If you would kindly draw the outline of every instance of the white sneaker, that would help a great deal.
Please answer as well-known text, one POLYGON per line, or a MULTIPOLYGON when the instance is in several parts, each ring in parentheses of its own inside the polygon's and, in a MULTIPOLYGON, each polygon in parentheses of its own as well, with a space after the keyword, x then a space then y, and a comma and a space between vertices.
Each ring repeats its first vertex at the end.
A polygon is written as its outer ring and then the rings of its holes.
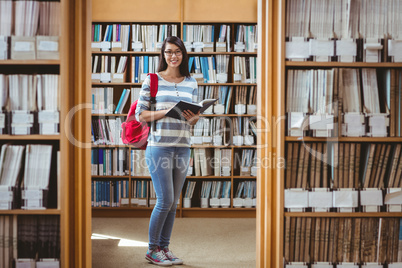
POLYGON ((173 264, 168 258, 165 254, 165 252, 158 247, 154 250, 150 251, 148 250, 145 257, 146 259, 154 264, 161 266, 170 266, 173 264))
POLYGON ((174 255, 172 252, 172 250, 171 252, 167 246, 163 248, 163 252, 164 252, 166 257, 170 260, 173 265, 178 265, 183 264, 183 260, 182 260, 174 255))

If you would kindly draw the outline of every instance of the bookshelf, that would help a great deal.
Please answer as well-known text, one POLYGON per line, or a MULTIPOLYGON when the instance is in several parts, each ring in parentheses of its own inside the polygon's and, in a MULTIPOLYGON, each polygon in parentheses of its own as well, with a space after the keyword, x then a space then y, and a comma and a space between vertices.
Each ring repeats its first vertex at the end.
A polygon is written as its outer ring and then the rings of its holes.
MULTIPOLYGON (((261 77, 261 102, 271 105, 259 113, 272 120, 268 120, 274 127, 271 132, 262 137, 259 143, 264 144, 272 141, 273 145, 259 151, 261 157, 272 155, 279 159, 287 159, 289 144, 310 144, 314 143, 341 144, 359 144, 364 147, 373 144, 386 144, 394 148, 402 143, 400 137, 390 137, 389 131, 387 137, 350 137, 339 135, 331 137, 289 136, 287 132, 286 95, 289 70, 316 70, 334 68, 354 68, 360 70, 364 68, 374 68, 380 71, 387 69, 398 69, 402 67, 402 63, 386 62, 371 63, 367 62, 339 62, 289 61, 285 60, 286 50, 286 16, 287 1, 262 1, 259 6, 261 10, 259 12, 262 32, 261 36, 267 38, 262 43, 261 48, 266 51, 261 54, 261 72, 272 79, 261 77)), ((264 178, 259 181, 258 189, 267 195, 267 200, 261 200, 257 212, 257 230, 261 238, 257 240, 257 267, 284 267, 289 256, 285 249, 287 236, 293 236, 286 231, 286 219, 294 219, 296 227, 296 221, 300 221, 301 225, 306 224, 306 220, 325 219, 337 219, 350 222, 361 222, 365 220, 375 222, 391 220, 395 217, 398 221, 402 216, 402 212, 386 212, 385 207, 381 207, 381 212, 334 212, 311 212, 308 208, 307 212, 298 212, 292 211, 288 212, 285 208, 285 194, 287 170, 283 167, 265 170, 259 169, 260 178, 264 178)), ((341 122, 339 118, 336 122, 337 127, 341 129, 341 122)), ((301 262, 311 263, 300 258, 301 262)), ((387 164, 387 173, 391 167, 387 164)), ((259 126, 263 127, 263 121, 259 126)), ((359 175, 360 181, 363 175, 359 175)), ((362 263, 363 259, 357 262, 362 263)), ((313 252, 309 253, 313 256, 313 252)))
MULTIPOLYGON (((60 265, 52 267, 83 267, 91 262, 90 258, 86 260, 79 255, 85 251, 90 255, 90 248, 83 241, 88 238, 77 235, 88 226, 85 217, 78 219, 81 212, 85 211, 85 203, 78 200, 76 189, 82 189, 81 181, 73 180, 81 163, 74 162, 74 157, 83 152, 75 148, 73 144, 69 142, 69 134, 78 136, 83 130, 76 128, 72 131, 68 122, 64 120, 72 107, 80 102, 76 98, 80 86, 73 87, 78 78, 74 75, 75 65, 79 66, 79 61, 74 56, 76 52, 75 46, 82 37, 77 29, 86 27, 84 23, 75 29, 73 25, 77 19, 75 12, 86 10, 86 1, 75 1, 62 0, 58 1, 41 1, 42 3, 47 2, 59 3, 60 11, 57 17, 59 23, 53 23, 60 26, 58 51, 60 56, 56 59, 21 59, 17 60, 11 59, 0 59, 0 74, 23 74, 27 75, 42 74, 58 74, 58 93, 61 100, 59 108, 59 130, 57 134, 47 135, 34 134, 28 135, 16 135, 6 134, 0 135, 0 145, 8 143, 25 146, 29 144, 44 144, 53 146, 51 164, 55 167, 50 174, 50 183, 54 185, 51 188, 52 202, 47 209, 14 209, 0 210, 2 224, 7 221, 16 219, 17 228, 21 229, 24 220, 31 219, 38 221, 49 218, 56 219, 58 231, 54 230, 58 241, 54 248, 58 251, 56 255, 60 265), (57 165, 56 157, 57 150, 59 154, 59 162, 64 164, 57 165), (57 166, 60 172, 55 171, 57 166)), ((15 256, 22 259, 24 253, 24 249, 19 249, 21 242, 17 241, 18 253, 9 257, 14 259, 15 256)), ((0 267, 15 267, 6 265, 1 258, 0 267)), ((40 224, 40 228, 44 228, 45 224, 40 224)), ((41 258, 47 257, 40 253, 41 258)), ((52 228, 55 226, 46 226, 52 228)))
MULTIPOLYGON (((230 41, 234 49, 235 31, 237 25, 256 25, 257 19, 257 1, 237 1, 228 7, 224 1, 202 1, 192 2, 185 0, 174 0, 161 3, 153 0, 145 6, 141 1, 132 1, 128 3, 120 1, 111 6, 107 1, 95 1, 92 6, 92 24, 101 24, 104 28, 109 24, 119 24, 131 26, 135 24, 146 25, 155 25, 170 24, 177 25, 178 36, 183 38, 185 25, 215 25, 215 31, 219 31, 219 25, 230 25, 231 29, 230 41), (220 12, 199 18, 200 11, 211 13, 208 8, 211 4, 219 10, 218 6, 225 7, 226 12, 220 12), (131 11, 136 14, 134 20, 131 11), (153 13, 148 12, 152 6, 153 13)), ((231 183, 230 204, 228 208, 200 208, 199 204, 190 208, 184 208, 182 198, 176 214, 181 217, 255 217, 256 208, 233 208, 233 197, 236 190, 232 187, 242 181, 256 181, 256 176, 241 176, 231 168, 229 176, 198 176, 192 175, 187 177, 187 181, 196 181, 196 192, 201 186, 202 181, 226 181, 231 183)), ((116 104, 123 88, 135 87, 140 88, 142 83, 131 83, 131 63, 135 57, 148 56, 158 56, 159 52, 131 51, 131 44, 132 35, 130 31, 130 49, 126 51, 93 51, 92 56, 114 56, 118 57, 128 56, 128 68, 125 81, 117 83, 104 83, 92 82, 92 87, 114 87, 113 103, 116 104)), ((240 86, 257 86, 257 83, 233 83, 233 75, 234 71, 233 60, 235 56, 248 57, 257 57, 257 51, 250 52, 188 52, 189 57, 215 57, 219 55, 225 55, 229 57, 229 67, 227 83, 210 83, 198 82, 198 86, 224 86, 233 87, 234 92, 240 86)), ((151 215, 152 207, 145 207, 131 206, 131 199, 129 205, 122 207, 92 207, 92 216, 121 217, 142 217, 151 215)), ((232 143, 228 145, 193 145, 192 149, 212 150, 219 149, 229 149, 233 160, 234 152, 250 149, 256 150, 257 145, 241 145, 237 146, 232 143)), ((130 186, 134 180, 144 180, 150 185, 150 176, 138 176, 129 172, 123 176, 92 176, 92 181, 97 180, 115 181, 126 180, 130 186)), ((226 120, 238 118, 256 118, 256 114, 234 114, 234 107, 231 107, 231 112, 227 114, 214 114, 202 115, 202 118, 210 120, 214 118, 226 118, 226 120)), ((91 118, 104 119, 121 117, 123 121, 129 109, 130 101, 124 107, 122 113, 117 114, 105 113, 107 114, 93 113, 91 118)), ((126 149, 129 160, 132 147, 119 145, 93 145, 93 148, 102 149, 126 149)), ((132 161, 128 161, 128 167, 131 171, 132 161)), ((132 196, 133 190, 131 186, 128 195, 132 196)), ((186 183, 183 190, 183 196, 186 189, 186 183)), ((234 101, 234 96, 232 96, 232 105, 234 101)))

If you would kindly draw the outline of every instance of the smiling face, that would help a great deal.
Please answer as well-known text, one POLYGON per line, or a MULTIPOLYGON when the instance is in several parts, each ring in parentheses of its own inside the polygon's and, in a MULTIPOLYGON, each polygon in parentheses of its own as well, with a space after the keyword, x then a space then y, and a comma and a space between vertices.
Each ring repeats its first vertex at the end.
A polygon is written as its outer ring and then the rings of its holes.
POLYGON ((169 68, 177 68, 180 66, 183 57, 182 52, 179 47, 175 45, 170 43, 166 43, 166 45, 164 53, 166 62, 169 68))

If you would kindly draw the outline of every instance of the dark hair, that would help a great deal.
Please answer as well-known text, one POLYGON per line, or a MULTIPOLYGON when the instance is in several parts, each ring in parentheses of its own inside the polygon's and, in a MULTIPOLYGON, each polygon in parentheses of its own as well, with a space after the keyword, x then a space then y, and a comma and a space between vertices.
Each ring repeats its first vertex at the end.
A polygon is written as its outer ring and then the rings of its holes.
POLYGON ((165 57, 165 53, 164 52, 166 47, 166 43, 174 44, 175 45, 181 50, 182 54, 182 61, 179 67, 179 70, 181 75, 186 77, 190 77, 189 69, 188 64, 188 55, 185 47, 184 44, 181 39, 175 36, 170 36, 165 39, 162 44, 160 57, 159 61, 158 72, 160 72, 166 70, 168 65, 167 64, 165 57))

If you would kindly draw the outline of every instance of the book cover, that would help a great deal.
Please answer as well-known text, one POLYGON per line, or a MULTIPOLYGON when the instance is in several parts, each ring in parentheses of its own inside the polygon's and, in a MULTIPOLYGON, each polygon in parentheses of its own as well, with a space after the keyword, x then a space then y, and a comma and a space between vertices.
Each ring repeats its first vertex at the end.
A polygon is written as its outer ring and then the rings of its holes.
POLYGON ((203 112, 214 103, 219 99, 207 99, 205 100, 204 100, 199 103, 193 103, 185 101, 181 101, 179 102, 167 112, 165 116, 181 120, 186 120, 182 115, 183 111, 188 110, 192 111, 195 114, 199 112, 203 112))

